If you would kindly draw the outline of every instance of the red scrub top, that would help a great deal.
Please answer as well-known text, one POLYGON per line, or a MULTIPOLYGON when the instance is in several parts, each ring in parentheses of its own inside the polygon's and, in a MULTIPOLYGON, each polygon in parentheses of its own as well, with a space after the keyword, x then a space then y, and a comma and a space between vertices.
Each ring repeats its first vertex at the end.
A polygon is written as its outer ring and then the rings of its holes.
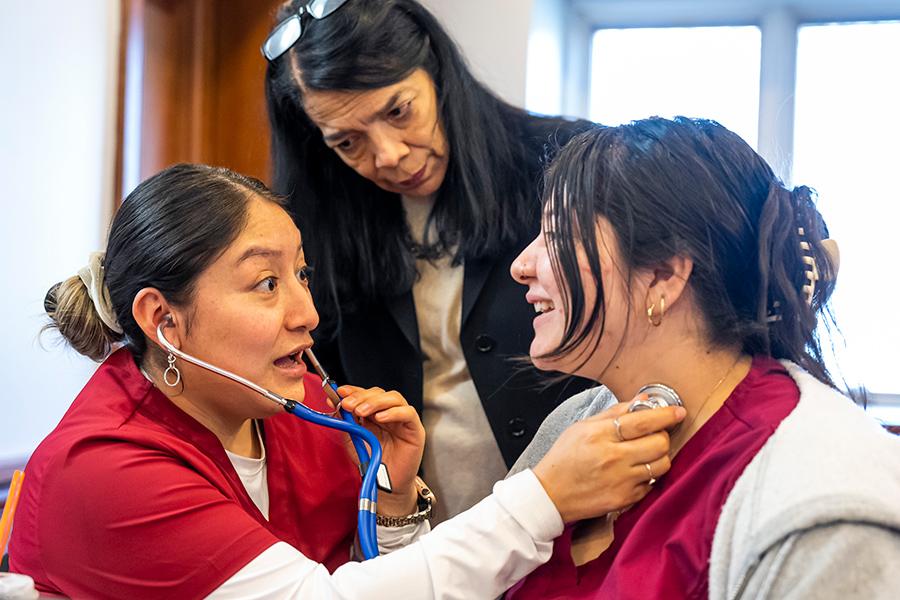
POLYGON ((748 374, 723 405, 688 442, 677 455, 670 471, 656 482, 651 492, 637 504, 620 515, 614 523, 614 542, 598 558, 577 568, 571 558, 572 525, 568 526, 557 540, 550 561, 536 570, 507 593, 507 600, 615 598, 708 598, 708 570, 714 532, 724 502, 739 476, 782 421, 796 407, 800 392, 784 367, 772 358, 755 357, 748 374))
MULTIPOLYGON (((310 424, 286 413, 264 419, 262 428, 266 452, 270 515, 268 522, 253 503, 215 435, 173 404, 140 373, 130 352, 122 348, 105 361, 83 389, 54 431, 41 443, 28 462, 10 546, 10 569, 33 577, 40 591, 60 593, 76 598, 192 598, 206 596, 268 547, 282 540, 331 570, 348 561, 356 527, 359 473, 348 457, 343 433, 310 424)), ((328 410, 318 377, 305 376, 306 404, 320 410, 328 410)))

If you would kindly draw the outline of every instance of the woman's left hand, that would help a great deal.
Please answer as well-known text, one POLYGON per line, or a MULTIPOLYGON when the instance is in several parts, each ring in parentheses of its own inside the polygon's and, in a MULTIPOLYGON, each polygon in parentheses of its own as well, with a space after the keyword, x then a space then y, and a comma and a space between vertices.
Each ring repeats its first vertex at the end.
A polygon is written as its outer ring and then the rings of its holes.
POLYGON ((374 433, 381 443, 383 452, 382 462, 388 469, 394 491, 390 494, 380 493, 378 501, 378 512, 386 515, 403 516, 415 511, 417 494, 413 482, 418 472, 424 451, 425 431, 418 414, 398 391, 386 391, 376 387, 366 389, 345 384, 337 390, 343 399, 341 406, 359 419, 361 424, 374 433))

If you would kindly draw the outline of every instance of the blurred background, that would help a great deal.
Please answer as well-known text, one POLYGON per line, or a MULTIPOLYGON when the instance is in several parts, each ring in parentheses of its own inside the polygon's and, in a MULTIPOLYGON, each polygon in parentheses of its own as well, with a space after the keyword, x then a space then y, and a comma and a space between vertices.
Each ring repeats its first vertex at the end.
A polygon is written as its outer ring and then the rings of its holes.
MULTIPOLYGON (((538 113, 565 114, 612 125, 653 115, 711 117, 740 134, 764 156, 789 185, 807 184, 819 191, 821 209, 842 251, 842 265, 833 307, 843 335, 836 338, 836 359, 849 386, 867 388, 871 412, 885 421, 900 425, 900 338, 897 227, 900 199, 896 182, 900 158, 900 0, 423 0, 456 38, 477 74, 506 100, 538 113)), ((190 161, 223 165, 268 181, 268 134, 263 95, 264 60, 257 49, 270 29, 277 0, 0 0, 0 169, 4 212, 0 221, 3 291, 0 300, 4 326, 0 351, 0 496, 11 468, 22 465, 36 444, 52 429, 97 365, 61 346, 51 334, 39 339, 46 290, 84 265, 90 252, 102 247, 111 214, 120 201, 140 180, 175 162, 190 161)))

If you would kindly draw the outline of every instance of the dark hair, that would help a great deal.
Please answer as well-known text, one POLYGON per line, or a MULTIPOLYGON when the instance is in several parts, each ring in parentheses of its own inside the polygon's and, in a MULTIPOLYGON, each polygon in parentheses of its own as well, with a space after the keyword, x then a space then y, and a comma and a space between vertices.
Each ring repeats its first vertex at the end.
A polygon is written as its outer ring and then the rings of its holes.
POLYGON ((46 295, 45 308, 52 321, 46 328, 57 328, 63 337, 79 352, 97 361, 102 360, 117 342, 128 346, 139 364, 147 349, 146 340, 132 313, 132 302, 141 288, 152 287, 158 289, 172 305, 186 306, 190 303, 197 278, 238 236, 246 224, 249 198, 261 197, 283 206, 284 201, 273 194, 260 182, 225 169, 199 165, 181 164, 166 169, 139 184, 126 198, 112 221, 103 265, 105 285, 109 292, 110 303, 123 333, 116 333, 102 322, 82 281, 76 276, 53 286, 46 295))
MULTIPOLYGON (((449 143, 449 166, 431 215, 438 235, 433 247, 423 250, 424 255, 455 249, 455 261, 494 257, 538 229, 541 147, 565 121, 558 119, 537 119, 497 98, 471 74, 452 39, 426 9, 413 0, 350 1, 321 21, 303 16, 303 36, 290 50, 267 66, 266 93, 271 127, 275 190, 289 197, 301 230, 307 233, 306 253, 318 273, 314 296, 324 324, 340 319, 341 312, 408 291, 415 278, 415 259, 399 196, 385 191, 353 171, 323 141, 320 132, 304 111, 303 90, 370 90, 395 84, 422 67, 435 82, 440 119, 449 143)), ((278 21, 295 12, 306 0, 285 2, 277 16, 278 21)))
POLYGON ((575 252, 579 240, 584 246, 599 293, 585 324, 570 318, 561 345, 547 356, 558 356, 572 351, 598 328, 602 338, 605 316, 595 224, 598 215, 607 218, 616 234, 623 276, 627 284, 634 269, 651 268, 676 255, 689 255, 694 263, 688 284, 703 316, 709 341, 720 348, 738 344, 744 353, 792 360, 825 383, 832 385, 816 332, 819 312, 823 311, 833 288, 833 266, 820 241, 828 236, 825 223, 815 207, 813 191, 805 186, 787 190, 765 161, 737 135, 713 121, 678 117, 673 120, 651 118, 616 127, 597 128, 573 139, 559 154, 546 176, 547 226, 555 235, 548 242, 554 271, 563 294, 566 315, 583 315, 586 303, 575 252), (807 242, 821 274, 809 306, 801 289, 807 281, 801 241, 807 242))

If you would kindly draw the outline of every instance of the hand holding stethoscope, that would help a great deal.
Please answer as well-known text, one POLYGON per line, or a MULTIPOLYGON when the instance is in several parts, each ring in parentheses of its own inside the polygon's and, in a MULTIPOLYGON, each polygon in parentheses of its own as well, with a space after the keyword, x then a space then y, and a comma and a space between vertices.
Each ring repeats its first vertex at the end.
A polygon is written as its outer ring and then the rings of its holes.
POLYGON ((416 411, 400 393, 394 391, 386 392, 380 388, 364 388, 348 385, 338 387, 338 393, 342 399, 341 407, 358 419, 359 423, 373 433, 382 446, 383 462, 388 465, 393 493, 380 495, 379 506, 383 513, 399 516, 410 514, 414 510, 416 497, 413 482, 420 466, 424 450, 425 431, 416 411))
POLYGON ((565 504, 568 510, 559 510, 566 523, 587 519, 621 510, 640 501, 653 489, 653 483, 671 468, 669 453, 669 431, 685 419, 685 408, 674 403, 649 410, 632 410, 635 402, 650 402, 653 398, 646 392, 642 392, 630 402, 619 402, 599 413, 575 422, 565 429, 544 457, 533 470, 558 508, 565 504))

